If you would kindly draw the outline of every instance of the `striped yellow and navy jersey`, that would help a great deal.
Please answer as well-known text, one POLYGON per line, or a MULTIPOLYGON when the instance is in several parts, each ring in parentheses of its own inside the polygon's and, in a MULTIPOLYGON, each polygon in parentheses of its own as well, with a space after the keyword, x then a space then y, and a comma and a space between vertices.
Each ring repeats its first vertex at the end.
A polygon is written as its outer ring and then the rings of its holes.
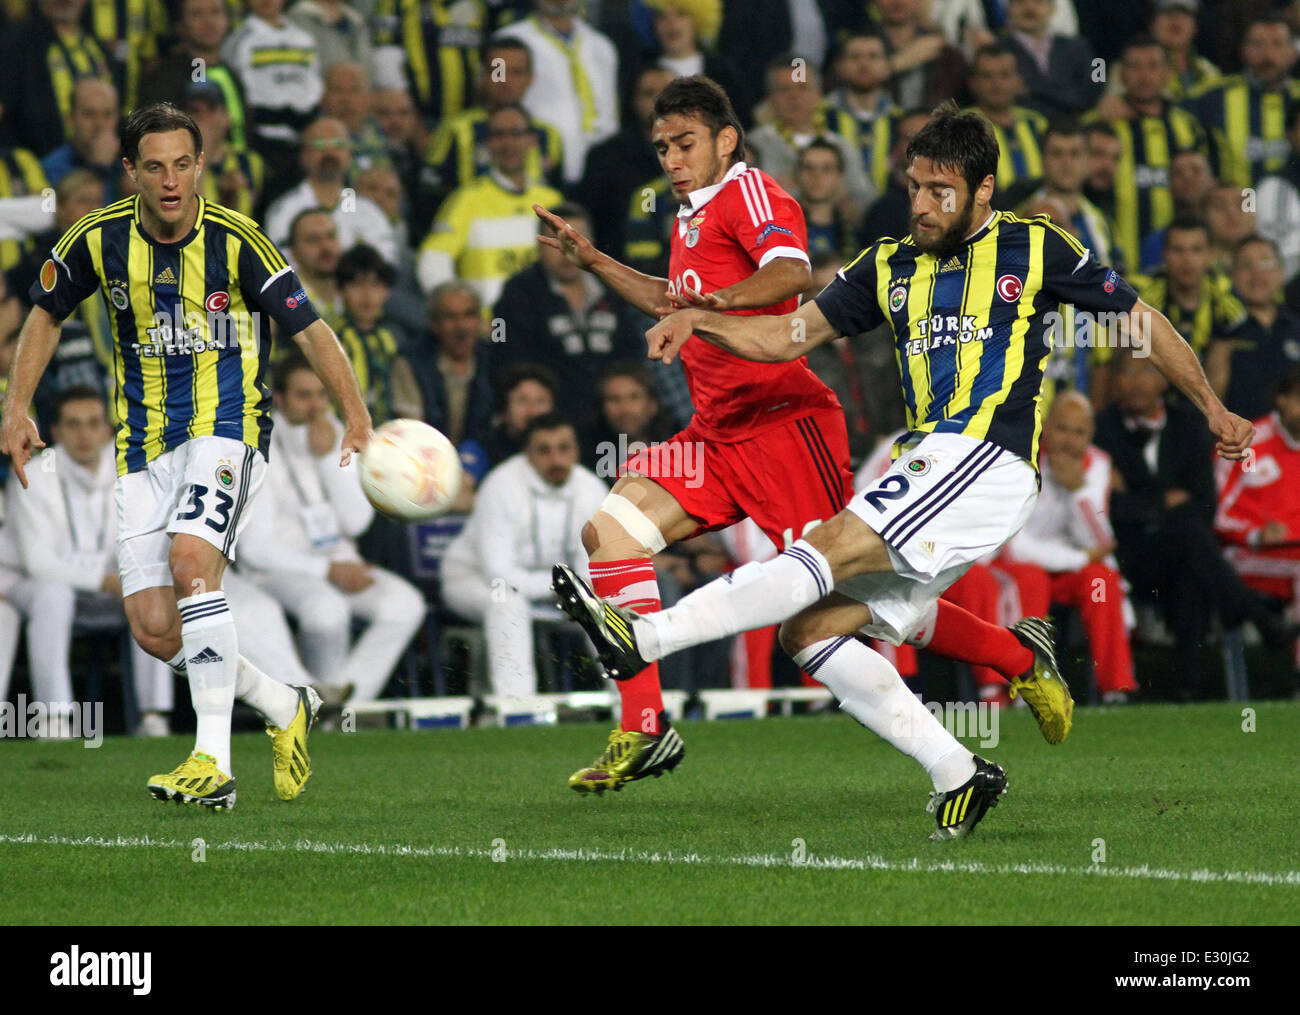
POLYGON ((169 32, 167 14, 162 0, 90 0, 83 13, 82 23, 116 62, 121 71, 120 81, 123 109, 131 110, 137 105, 141 69, 159 56, 159 40, 169 32))
POLYGON ((437 121, 449 119, 473 104, 479 65, 479 51, 486 38, 485 30, 487 18, 483 0, 379 0, 373 15, 376 46, 394 45, 402 48, 413 97, 423 117, 437 121))
MULTIPOLYGON (((0 147, 0 199, 40 197, 49 185, 40 162, 31 151, 20 148, 0 147)), ((29 250, 30 240, 24 237, 15 237, 8 231, 8 238, 0 238, 0 272, 7 271, 19 263, 29 250)))
POLYGON ((1089 250, 1043 215, 1025 219, 998 211, 952 255, 942 259, 920 250, 909 236, 903 240, 881 239, 858 255, 814 301, 831 325, 843 334, 860 334, 887 322, 892 329, 910 433, 960 433, 997 444, 1037 466, 1042 420, 1042 387, 1047 358, 1061 324, 1058 305, 1064 302, 1093 313, 1127 313, 1136 305, 1138 293, 1112 269, 1098 262, 1089 250))
MULTIPOLYGON (((429 146, 426 161, 437 173, 439 186, 450 191, 478 177, 486 176, 490 170, 490 158, 487 145, 489 112, 480 106, 465 111, 442 124, 434 135, 429 146)), ((526 157, 526 170, 530 178, 545 181, 555 186, 559 186, 563 164, 563 147, 561 135, 553 126, 529 117, 538 143, 530 149, 526 157)))
POLYGON ((1289 112, 1300 100, 1300 81, 1288 77, 1275 89, 1263 89, 1246 74, 1225 76, 1198 89, 1186 101, 1186 106, 1203 124, 1211 139, 1212 163, 1216 175, 1224 182, 1243 187, 1254 186, 1265 174, 1279 171, 1290 153, 1286 130, 1289 112))
POLYGON ((1132 267, 1140 264, 1141 241, 1145 236, 1168 225, 1174 217, 1173 199, 1169 186, 1169 173, 1173 155, 1182 150, 1194 148, 1209 156, 1209 146, 1205 132, 1194 116, 1183 109, 1167 105, 1161 116, 1109 120, 1121 142, 1121 155, 1114 182, 1114 242, 1124 264, 1132 267))
POLYGON ((272 320, 290 337, 319 319, 291 267, 255 224, 244 216, 198 197, 198 214, 193 230, 179 242, 160 243, 143 231, 138 196, 120 200, 79 220, 55 245, 31 289, 31 300, 61 322, 84 300, 100 289, 114 339, 115 415, 120 421, 116 441, 118 474, 137 472, 158 456, 197 436, 225 436, 268 452, 270 393, 262 378, 269 359, 272 320))
MULTIPOLYGON (((987 118, 997 139, 1000 153, 995 180, 997 188, 1004 189, 1016 182, 1042 177, 1042 144, 1048 125, 1047 118, 1033 109, 1013 107, 1013 123, 1009 126, 1004 126, 987 118)), ((979 107, 972 107, 979 113, 979 107)))
POLYGON ((338 333, 339 339, 356 376, 375 426, 394 418, 392 380, 393 365, 398 355, 397 340, 389 329, 380 325, 365 331, 349 320, 343 324, 338 333))

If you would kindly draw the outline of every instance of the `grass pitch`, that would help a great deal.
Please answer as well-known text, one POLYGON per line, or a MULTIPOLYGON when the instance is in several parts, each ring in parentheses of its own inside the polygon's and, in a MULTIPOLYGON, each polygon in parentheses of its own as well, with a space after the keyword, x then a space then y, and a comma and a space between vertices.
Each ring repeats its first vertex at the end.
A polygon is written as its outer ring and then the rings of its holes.
POLYGON ((1245 732, 1242 707, 1225 704, 1080 710, 1067 744, 1049 748, 1024 712, 1003 713, 998 747, 969 746, 1006 767, 1011 789, 969 840, 930 844, 933 817, 924 812, 929 782, 915 765, 843 716, 680 724, 688 755, 677 773, 598 798, 583 798, 565 788, 566 775, 599 753, 606 730, 594 725, 498 730, 315 734, 310 789, 291 805, 274 798, 267 737, 239 734, 233 743, 239 802, 230 814, 155 802, 145 791, 146 778, 180 763, 193 741, 109 739, 96 751, 74 743, 0 741, 0 870, 6 871, 0 922, 21 924, 648 923, 1174 924, 1291 923, 1300 908, 1300 874, 1287 795, 1294 792, 1300 703, 1253 704, 1255 732, 1245 732))

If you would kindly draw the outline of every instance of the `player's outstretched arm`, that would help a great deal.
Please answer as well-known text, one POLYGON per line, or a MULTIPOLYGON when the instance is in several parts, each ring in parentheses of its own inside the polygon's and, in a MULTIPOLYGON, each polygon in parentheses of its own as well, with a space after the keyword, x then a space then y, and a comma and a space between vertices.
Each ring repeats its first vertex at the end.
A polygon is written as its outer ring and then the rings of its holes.
POLYGON ((320 378, 331 398, 341 409, 344 415, 344 432, 340 466, 346 466, 350 462, 352 452, 364 449, 372 435, 372 421, 351 366, 332 328, 322 320, 318 319, 293 337, 320 378))
POLYGON ((28 485, 25 469, 34 449, 44 448, 37 426, 27 413, 36 388, 55 351, 61 333, 61 323, 42 307, 36 306, 31 310, 21 331, 5 399, 3 418, 0 422, 0 452, 10 456, 15 472, 24 490, 28 485))
POLYGON ((807 354, 810 349, 839 336, 840 332, 833 327, 814 301, 811 301, 789 315, 737 316, 694 309, 680 310, 666 317, 647 332, 648 356, 670 364, 692 334, 747 360, 772 363, 793 361, 807 354))
POLYGON ((597 250, 590 240, 576 230, 562 218, 535 204, 532 208, 538 217, 555 229, 557 236, 538 235, 539 242, 563 252, 573 264, 596 275, 622 298, 645 313, 653 316, 667 301, 669 280, 644 274, 597 250))
POLYGON ((677 309, 692 307, 723 312, 770 307, 805 292, 812 283, 812 274, 808 262, 794 258, 778 256, 744 279, 734 285, 705 294, 686 287, 679 293, 668 293, 670 307, 677 309))
POLYGON ((1164 314, 1139 299, 1133 308, 1133 313, 1150 322, 1150 355, 1153 365, 1205 415, 1208 424, 1217 441, 1216 449, 1221 457, 1230 460, 1244 460, 1255 433, 1253 423, 1228 411, 1213 390, 1195 354, 1164 314))

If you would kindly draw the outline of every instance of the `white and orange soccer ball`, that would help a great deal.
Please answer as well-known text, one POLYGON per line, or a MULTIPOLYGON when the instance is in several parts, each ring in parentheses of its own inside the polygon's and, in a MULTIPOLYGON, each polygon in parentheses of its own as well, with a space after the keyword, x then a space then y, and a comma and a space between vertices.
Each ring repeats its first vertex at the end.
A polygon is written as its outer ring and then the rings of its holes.
POLYGON ((397 520, 414 521, 429 519, 445 512, 457 495, 462 481, 462 469, 458 453, 448 438, 434 428, 420 421, 408 419, 396 419, 383 424, 360 455, 359 468, 362 487, 367 498, 378 511, 397 520))

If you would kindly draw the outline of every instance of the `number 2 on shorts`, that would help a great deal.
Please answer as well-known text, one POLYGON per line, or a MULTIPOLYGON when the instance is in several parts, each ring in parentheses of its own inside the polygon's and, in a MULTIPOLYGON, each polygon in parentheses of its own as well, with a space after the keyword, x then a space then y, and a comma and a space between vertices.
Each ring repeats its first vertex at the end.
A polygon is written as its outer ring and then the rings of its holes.
POLYGON ((901 498, 906 494, 910 487, 908 480, 902 475, 895 474, 885 476, 874 490, 864 494, 864 500, 879 512, 884 513, 886 509, 884 502, 901 498))

